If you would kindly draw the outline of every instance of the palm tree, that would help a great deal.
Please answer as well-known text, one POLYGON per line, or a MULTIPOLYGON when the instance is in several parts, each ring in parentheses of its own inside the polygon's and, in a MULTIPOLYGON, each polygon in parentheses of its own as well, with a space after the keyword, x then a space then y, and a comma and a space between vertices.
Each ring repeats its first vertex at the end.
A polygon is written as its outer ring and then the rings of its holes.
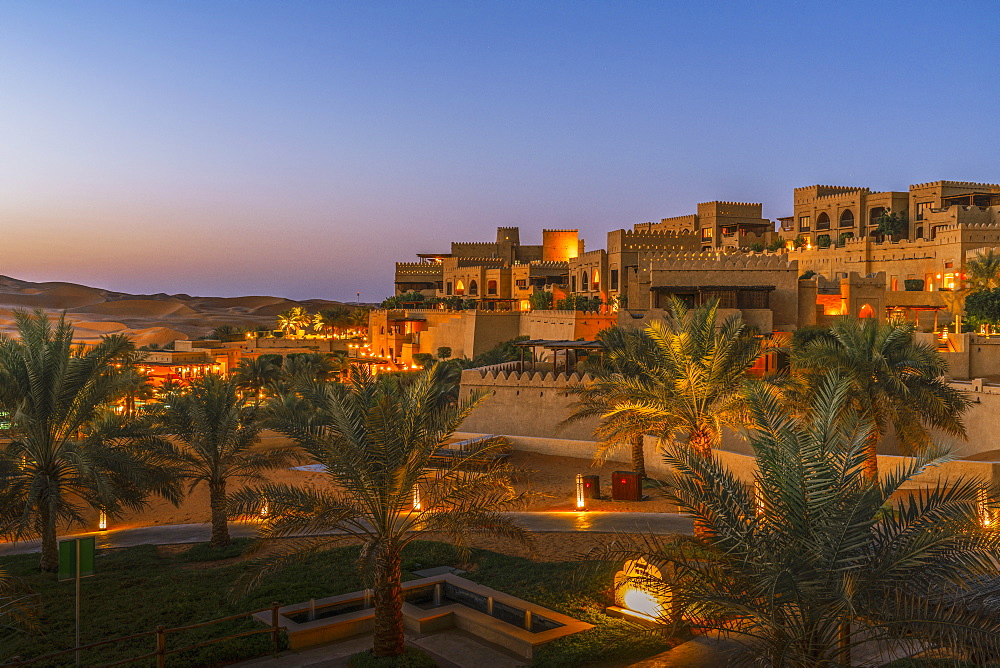
POLYGON ((281 366, 280 375, 286 386, 302 382, 323 382, 334 370, 334 365, 330 355, 323 353, 306 353, 292 354, 285 357, 281 366))
POLYGON ((621 538, 618 545, 600 556, 618 559, 642 557, 667 577, 639 576, 624 585, 649 590, 656 599, 669 592, 673 595, 665 617, 682 615, 696 625, 725 634, 746 647, 745 664, 798 667, 851 665, 851 649, 863 643, 886 649, 898 640, 960 652, 980 666, 1000 650, 998 614, 1000 534, 982 528, 982 482, 970 479, 946 481, 902 497, 899 492, 913 478, 942 460, 924 459, 902 465, 880 482, 869 479, 865 470, 871 422, 852 408, 853 382, 834 373, 822 380, 806 418, 794 416, 771 394, 754 389, 749 400, 753 428, 749 438, 756 454, 757 471, 752 489, 717 460, 707 459, 675 444, 667 447, 664 461, 674 469, 667 494, 706 528, 702 537, 621 538))
POLYGON ((653 322, 643 333, 610 333, 605 337, 610 347, 603 370, 598 371, 593 382, 577 390, 579 396, 572 419, 599 415, 601 422, 596 432, 605 450, 626 443, 631 444, 634 463, 644 472, 644 463, 637 461, 643 434, 652 434, 670 442, 682 436, 691 448, 704 457, 710 457, 712 448, 720 443, 724 428, 740 428, 744 422, 743 393, 748 380, 748 370, 774 346, 753 331, 736 314, 717 327, 717 301, 692 310, 675 298, 665 319, 653 322))
POLYGON ((1000 287, 1000 254, 993 248, 989 248, 985 252, 981 252, 972 258, 967 260, 965 269, 967 285, 974 291, 991 289, 1000 287))
MULTIPOLYGON (((598 332, 597 339, 605 346, 600 361, 590 367, 589 372, 593 377, 593 382, 571 389, 578 397, 567 423, 594 417, 600 417, 624 403, 632 401, 634 397, 626 380, 652 382, 652 368, 656 366, 660 351, 646 330, 617 327, 613 327, 598 332)), ((602 442, 596 458, 601 461, 614 450, 627 445, 630 449, 632 470, 646 478, 644 450, 644 436, 655 428, 652 420, 633 420, 626 424, 616 421, 602 419, 595 433, 602 442)))
POLYGON ((209 336, 212 339, 216 339, 225 342, 230 342, 244 339, 246 334, 246 329, 227 324, 223 324, 213 329, 209 336))
POLYGON ((264 479, 261 472, 290 465, 299 459, 297 449, 289 447, 258 447, 259 435, 262 428, 259 401, 241 398, 236 380, 214 374, 208 374, 192 381, 186 392, 172 396, 159 412, 164 430, 177 438, 181 444, 173 453, 178 469, 177 477, 190 482, 189 492, 202 482, 209 487, 212 530, 210 545, 214 547, 226 546, 231 542, 228 527, 227 487, 232 480, 257 481, 264 479))
POLYGON ((914 325, 898 320, 881 323, 873 318, 862 319, 846 316, 837 319, 830 328, 829 336, 817 337, 792 352, 795 368, 815 376, 834 369, 852 383, 851 401, 855 410, 869 418, 873 425, 867 445, 866 473, 873 479, 878 475, 877 447, 891 423, 904 453, 921 453, 931 446, 929 428, 935 428, 956 436, 965 436, 962 414, 972 403, 966 394, 949 386, 942 378, 948 365, 933 346, 914 341, 914 325))
POLYGON ((289 335, 300 329, 306 329, 312 321, 311 317, 305 308, 301 307, 294 307, 277 315, 277 326, 289 335))
POLYGON ((351 311, 349 318, 349 325, 359 330, 367 330, 369 323, 369 317, 371 309, 362 306, 351 311))
POLYGON ((300 444, 316 462, 324 465, 331 484, 329 490, 270 484, 234 494, 233 511, 244 517, 258 517, 265 505, 270 512, 258 528, 263 541, 285 537, 262 574, 347 538, 362 542, 359 566, 374 590, 375 621, 374 654, 384 656, 404 653, 401 577, 401 552, 407 544, 429 532, 448 533, 461 548, 469 534, 476 533, 526 540, 526 533, 504 512, 519 505, 525 497, 512 491, 510 466, 501 460, 472 472, 467 464, 473 459, 481 460, 497 450, 498 444, 488 443, 480 451, 447 464, 435 464, 431 458, 480 401, 478 397, 460 404, 441 406, 433 367, 405 386, 392 377, 356 372, 349 385, 333 384, 312 385, 312 391, 302 394, 314 410, 302 411, 295 396, 273 404, 270 424, 300 444), (433 466, 436 475, 426 475, 433 466))
POLYGON ((317 312, 313 317, 313 327, 315 331, 332 334, 343 327, 347 326, 350 322, 350 311, 345 307, 335 307, 337 308, 324 309, 317 312))
POLYGON ((260 399, 263 395, 265 389, 271 387, 277 380, 280 374, 280 368, 271 356, 260 356, 256 358, 245 358, 241 359, 233 374, 239 389, 253 393, 260 399))
POLYGON ((11 442, 0 446, 0 457, 8 463, 0 468, 0 534, 19 539, 41 535, 40 570, 53 573, 58 567, 57 532, 60 527, 86 523, 84 507, 116 516, 124 510, 141 510, 150 492, 178 502, 177 486, 171 479, 158 442, 142 420, 110 415, 107 408, 131 391, 135 378, 128 367, 136 349, 124 335, 106 336, 92 348, 73 347, 73 329, 62 314, 53 326, 43 311, 14 311, 19 339, 0 339, 0 408, 10 413, 11 442))

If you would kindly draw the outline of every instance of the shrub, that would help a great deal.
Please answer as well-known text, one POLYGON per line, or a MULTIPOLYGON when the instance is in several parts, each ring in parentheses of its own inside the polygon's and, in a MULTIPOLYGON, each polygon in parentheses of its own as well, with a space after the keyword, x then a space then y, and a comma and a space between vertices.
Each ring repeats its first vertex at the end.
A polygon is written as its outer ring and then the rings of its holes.
POLYGON ((764 252, 765 248, 764 244, 760 242, 755 242, 749 245, 749 249, 754 252, 764 252))
POLYGON ((904 285, 905 291, 924 291, 924 279, 904 279, 904 285))

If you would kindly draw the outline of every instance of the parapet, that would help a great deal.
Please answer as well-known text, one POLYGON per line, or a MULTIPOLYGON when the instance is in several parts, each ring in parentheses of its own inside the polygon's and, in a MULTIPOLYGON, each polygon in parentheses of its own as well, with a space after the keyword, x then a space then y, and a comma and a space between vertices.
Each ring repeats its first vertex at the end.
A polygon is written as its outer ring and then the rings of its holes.
POLYGON ((561 372, 557 374, 551 371, 528 371, 520 372, 516 370, 519 361, 503 364, 464 370, 461 377, 461 386, 476 386, 487 385, 501 387, 523 388, 528 387, 562 389, 591 382, 594 378, 588 374, 570 373, 561 372))
POLYGON ((951 187, 989 188, 1000 189, 1000 184, 974 182, 954 181, 941 180, 937 181, 910 185, 909 189, 913 190, 921 188, 946 186, 951 187))
POLYGON ((790 260, 786 253, 768 254, 721 253, 709 252, 681 253, 651 253, 643 254, 643 259, 647 261, 651 270, 687 271, 696 270, 724 271, 755 270, 781 270, 798 272, 798 260, 790 260))

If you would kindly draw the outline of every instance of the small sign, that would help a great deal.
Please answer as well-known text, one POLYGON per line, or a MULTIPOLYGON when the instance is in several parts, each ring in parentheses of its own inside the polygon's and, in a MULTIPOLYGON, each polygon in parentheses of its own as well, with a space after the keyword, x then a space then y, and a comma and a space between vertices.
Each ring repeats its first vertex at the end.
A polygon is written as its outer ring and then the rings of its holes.
POLYGON ((93 576, 95 571, 96 537, 92 536, 60 541, 59 546, 59 566, 58 579, 62 581, 75 579, 77 575, 77 545, 79 542, 79 552, 80 562, 79 577, 93 576))

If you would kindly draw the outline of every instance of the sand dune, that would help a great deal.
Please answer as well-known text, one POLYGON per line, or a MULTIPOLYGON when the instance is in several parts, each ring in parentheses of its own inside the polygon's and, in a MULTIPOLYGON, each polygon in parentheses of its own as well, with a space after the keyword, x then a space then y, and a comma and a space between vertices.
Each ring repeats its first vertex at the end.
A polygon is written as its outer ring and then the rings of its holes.
POLYGON ((273 327, 276 314, 300 305, 313 312, 321 309, 342 306, 342 302, 314 299, 299 302, 280 297, 257 295, 238 297, 208 297, 160 293, 148 295, 134 295, 64 282, 31 282, 0 275, 0 332, 11 333, 13 329, 13 310, 41 308, 54 318, 64 311, 77 330, 77 337, 82 341, 97 341, 103 334, 123 333, 134 337, 138 345, 158 344, 165 345, 177 339, 201 337, 222 325, 273 327))
POLYGON ((132 300, 111 301, 74 310, 88 313, 110 315, 132 318, 161 318, 167 316, 184 316, 197 315, 197 311, 180 301, 172 300, 155 300, 136 299, 132 300))

